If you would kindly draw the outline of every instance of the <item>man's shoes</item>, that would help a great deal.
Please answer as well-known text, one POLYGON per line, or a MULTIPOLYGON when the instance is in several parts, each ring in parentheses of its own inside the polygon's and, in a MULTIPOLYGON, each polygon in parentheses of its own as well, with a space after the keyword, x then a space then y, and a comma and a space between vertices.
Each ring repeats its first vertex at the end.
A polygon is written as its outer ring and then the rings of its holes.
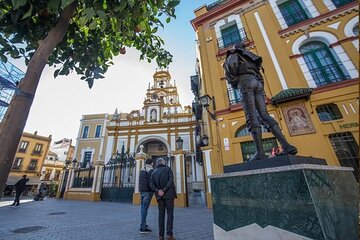
POLYGON ((139 233, 150 233, 153 231, 147 226, 146 225, 145 229, 140 229, 139 233))
POLYGON ((13 208, 19 208, 19 205, 13 205, 15 206, 10 206, 13 208))
POLYGON ((168 236, 167 235, 166 240, 177 240, 172 236, 168 236))

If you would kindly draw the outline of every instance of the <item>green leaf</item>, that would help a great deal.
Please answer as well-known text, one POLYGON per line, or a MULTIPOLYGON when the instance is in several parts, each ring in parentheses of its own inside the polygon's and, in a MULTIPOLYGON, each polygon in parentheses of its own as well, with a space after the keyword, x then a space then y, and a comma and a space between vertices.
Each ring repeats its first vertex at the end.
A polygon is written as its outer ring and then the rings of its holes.
POLYGON ((33 10, 33 6, 30 2, 30 7, 28 11, 23 15, 22 20, 26 18, 31 16, 33 10))
POLYGON ((58 70, 55 70, 54 74, 54 78, 55 78, 59 75, 60 69, 56 69, 58 70))
POLYGON ((87 8, 85 11, 86 17, 89 19, 93 18, 96 13, 95 12, 93 8, 87 8))
POLYGON ((134 0, 128 0, 129 5, 132 7, 134 6, 135 2, 134 0))
POLYGON ((47 7, 50 11, 51 12, 56 12, 58 11, 61 0, 49 0, 48 5, 47 3, 47 7))
POLYGON ((91 89, 94 83, 94 79, 93 78, 90 78, 86 79, 87 82, 90 89, 91 89))
POLYGON ((61 0, 61 7, 64 8, 66 7, 75 1, 76 0, 61 0))
POLYGON ((169 8, 173 8, 179 4, 180 2, 180 0, 173 0, 169 2, 168 5, 169 8))
POLYGON ((152 31, 152 33, 156 33, 158 31, 158 27, 155 27, 152 31))
POLYGON ((13 10, 19 9, 18 8, 23 6, 26 5, 27 1, 28 0, 11 0, 13 8, 13 10))
POLYGON ((171 18, 169 17, 167 18, 166 19, 166 23, 169 23, 171 20, 171 18))
POLYGON ((92 30, 96 29, 97 25, 97 22, 95 18, 91 23, 90 22, 89 28, 92 30))
POLYGON ((104 19, 106 16, 105 12, 101 10, 97 10, 96 13, 101 19, 104 19))

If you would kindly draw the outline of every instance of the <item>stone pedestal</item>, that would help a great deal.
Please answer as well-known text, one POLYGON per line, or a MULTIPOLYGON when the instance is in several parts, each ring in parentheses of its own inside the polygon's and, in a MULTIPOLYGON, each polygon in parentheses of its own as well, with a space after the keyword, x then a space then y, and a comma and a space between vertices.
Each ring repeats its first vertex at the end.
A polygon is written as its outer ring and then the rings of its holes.
MULTIPOLYGON (((307 239, 326 240, 353 240, 358 239, 358 191, 357 184, 352 173, 352 168, 317 165, 313 158, 286 156, 281 158, 279 162, 285 161, 289 165, 270 166, 268 161, 276 162, 276 158, 258 161, 253 163, 239 165, 236 169, 246 169, 241 171, 211 176, 211 184, 213 204, 214 224, 214 235, 217 240, 239 239, 254 240, 303 240, 307 239), (307 161, 314 163, 312 164, 303 163, 307 161)), ((319 164, 324 164, 320 159, 319 164)))

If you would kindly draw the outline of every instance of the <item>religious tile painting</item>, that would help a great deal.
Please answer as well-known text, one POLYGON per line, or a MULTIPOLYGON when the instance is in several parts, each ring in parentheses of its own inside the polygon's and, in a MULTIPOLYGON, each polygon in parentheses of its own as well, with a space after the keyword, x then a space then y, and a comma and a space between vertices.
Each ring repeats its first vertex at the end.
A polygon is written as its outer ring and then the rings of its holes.
POLYGON ((303 103, 299 103, 299 104, 292 105, 284 107, 282 107, 282 111, 284 115, 290 135, 293 136, 315 133, 316 132, 310 117, 306 108, 304 104, 303 103))

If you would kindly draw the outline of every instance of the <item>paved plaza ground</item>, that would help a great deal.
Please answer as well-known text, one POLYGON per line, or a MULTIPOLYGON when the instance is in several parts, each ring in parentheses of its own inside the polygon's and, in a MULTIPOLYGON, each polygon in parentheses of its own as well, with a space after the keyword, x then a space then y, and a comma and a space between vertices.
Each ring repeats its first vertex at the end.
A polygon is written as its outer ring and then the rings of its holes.
MULTIPOLYGON (((35 202, 30 199, 23 199, 20 208, 15 209, 8 206, 13 202, 8 199, 2 199, 0 202, 0 240, 40 240, 65 239, 69 240, 82 239, 118 240, 147 239, 158 239, 157 214, 157 206, 150 206, 148 217, 148 224, 154 231, 149 234, 142 234, 138 233, 140 220, 139 206, 125 203, 97 202, 73 201, 65 200, 47 199, 35 202)), ((209 240, 213 239, 212 223, 213 222, 212 211, 203 207, 175 208, 174 230, 174 234, 177 240, 186 240, 190 239, 199 240, 209 240)))

